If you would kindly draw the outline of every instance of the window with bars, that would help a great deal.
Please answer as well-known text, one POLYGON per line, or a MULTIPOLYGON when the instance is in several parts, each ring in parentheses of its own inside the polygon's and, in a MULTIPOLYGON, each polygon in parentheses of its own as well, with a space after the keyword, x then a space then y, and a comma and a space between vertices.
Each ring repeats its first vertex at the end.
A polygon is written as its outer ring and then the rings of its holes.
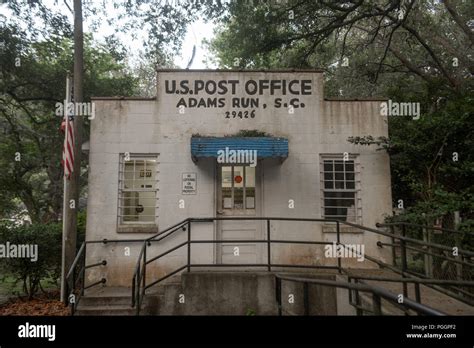
POLYGON ((147 224, 154 225, 156 222, 157 196, 157 185, 156 181, 157 165, 157 155, 131 155, 129 156, 121 155, 120 159, 119 188, 119 199, 118 214, 119 224, 147 224))
POLYGON ((322 159, 322 185, 323 197, 322 201, 323 217, 329 219, 334 219, 356 223, 361 221, 360 205, 358 201, 358 194, 356 178, 357 174, 356 162, 354 156, 345 161, 342 156, 322 159))

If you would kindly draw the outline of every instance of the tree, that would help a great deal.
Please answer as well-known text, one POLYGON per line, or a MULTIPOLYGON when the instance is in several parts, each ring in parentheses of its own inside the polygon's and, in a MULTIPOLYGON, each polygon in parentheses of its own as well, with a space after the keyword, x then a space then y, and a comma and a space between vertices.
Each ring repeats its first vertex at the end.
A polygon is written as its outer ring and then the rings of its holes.
MULTIPOLYGON (((351 73, 358 71, 358 80, 362 77, 366 87, 364 91, 368 96, 381 92, 379 80, 383 74, 390 79, 399 76, 413 76, 435 88, 446 90, 460 90, 466 84, 466 76, 474 72, 472 49, 473 42, 468 20, 474 14, 474 5, 469 2, 456 3, 456 7, 449 1, 439 2, 434 0, 422 2, 406 1, 343 1, 336 4, 330 1, 295 1, 262 3, 256 6, 249 2, 231 2, 224 11, 211 12, 222 24, 209 48, 216 54, 220 67, 261 67, 324 68, 330 81, 336 79, 340 81, 339 87, 346 87, 349 82, 355 83, 356 78, 351 73), (342 69, 344 61, 350 69, 342 69)), ((345 88, 349 93, 353 88, 345 88)))
MULTIPOLYGON (((137 0, 132 2, 128 0, 104 0, 100 1, 83 1, 83 12, 84 20, 93 33, 106 25, 114 31, 105 40, 123 56, 123 44, 120 39, 120 33, 127 34, 127 39, 138 40, 142 41, 143 49, 146 59, 153 63, 161 63, 164 56, 173 55, 181 49, 181 41, 186 32, 187 25, 197 18, 200 10, 207 11, 200 1, 183 1, 173 6, 173 1, 151 0, 137 0), (148 34, 143 37, 139 36, 139 32, 148 34)), ((28 34, 34 40, 53 37, 72 38, 73 34, 72 24, 67 15, 68 10, 73 14, 73 8, 69 4, 72 0, 56 1, 54 7, 42 0, 26 1, 18 0, 9 0, 5 5, 14 14, 9 20, 28 29, 28 34)), ((209 5, 213 8, 218 5, 209 5)), ((166 63, 171 63, 168 58, 166 63)))
MULTIPOLYGON (((62 169, 60 165, 63 136, 59 131, 60 117, 55 116, 55 103, 64 101, 65 73, 72 70, 72 40, 58 38, 34 42, 28 39, 26 33, 14 26, 6 26, 0 33, 0 41, 5 42, 4 52, 0 57, 0 126, 3 134, 0 140, 0 164, 4 169, 0 174, 0 204, 3 217, 7 217, 16 210, 21 209, 15 202, 19 199, 26 209, 33 222, 41 222, 56 221, 60 219, 62 206, 62 169), (16 58, 20 58, 20 66, 15 65, 16 58)), ((95 44, 89 36, 86 41, 85 58, 85 99, 90 100, 90 95, 127 95, 134 94, 138 84, 136 79, 126 70, 126 66, 109 53, 106 46, 95 44)))
MULTIPOLYGON (((32 220, 36 222, 55 221, 59 219, 62 203, 61 169, 59 165, 62 146, 62 135, 57 132, 59 121, 57 117, 53 117, 54 104, 64 99, 66 71, 72 71, 72 47, 73 31, 67 12, 72 10, 67 1, 51 6, 40 0, 30 1, 10 0, 4 5, 12 14, 8 19, 2 15, 1 22, 0 43, 3 47, 1 58, 1 74, 0 126, 5 136, 0 141, 0 162, 6 169, 0 176, 0 204, 2 217, 8 217, 16 211, 26 208, 32 220), (18 152, 21 156, 21 161, 12 160, 18 152)), ((84 70, 85 74, 84 100, 88 101, 91 95, 133 95, 143 91, 151 93, 150 81, 141 82, 134 78, 127 63, 127 53, 119 39, 117 33, 128 33, 135 39, 135 29, 146 28, 149 34, 144 40, 144 55, 148 62, 135 65, 134 69, 141 79, 154 73, 154 64, 169 65, 171 54, 178 50, 187 25, 200 5, 194 4, 174 7, 157 0, 153 2, 140 0, 133 7, 129 1, 122 1, 84 2, 84 16, 93 30, 106 22, 115 28, 115 34, 105 37, 105 44, 97 44, 89 34, 86 39, 84 70), (109 11, 111 5, 116 11, 109 11)), ((86 140, 88 136, 88 121, 85 119, 84 130, 86 140)), ((83 186, 87 179, 84 175, 81 179, 83 186)))
POLYGON ((418 120, 400 117, 389 117, 389 139, 374 138, 370 135, 349 139, 353 143, 361 145, 377 144, 388 151, 391 157, 393 197, 395 206, 400 198, 408 208, 403 218, 418 218, 418 222, 431 223, 436 219, 460 210, 468 228, 474 218, 473 181, 473 142, 472 77, 474 66, 472 23, 474 8, 473 2, 431 1, 416 2, 412 1, 291 1, 276 3, 260 3, 256 6, 249 2, 232 2, 223 9, 214 9, 211 13, 221 24, 214 40, 207 42, 220 67, 257 68, 323 68, 325 72, 325 94, 329 96, 359 97, 384 96, 396 101, 420 102, 423 116, 418 120))

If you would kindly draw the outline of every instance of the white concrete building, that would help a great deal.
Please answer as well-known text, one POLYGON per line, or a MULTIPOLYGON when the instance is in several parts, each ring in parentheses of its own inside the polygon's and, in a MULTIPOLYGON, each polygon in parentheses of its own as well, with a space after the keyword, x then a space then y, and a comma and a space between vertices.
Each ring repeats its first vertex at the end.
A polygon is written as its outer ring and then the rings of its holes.
MULTIPOLYGON (((162 70, 158 72, 158 89, 156 98, 99 97, 92 100, 96 105, 96 118, 91 121, 89 189, 86 240, 145 239, 189 217, 280 217, 339 220, 374 228, 375 224, 391 213, 390 167, 388 155, 374 146, 356 146, 347 141, 350 136, 388 136, 387 121, 380 113, 381 100, 351 100, 325 99, 323 93, 323 75, 321 71, 254 71, 162 70)), ((220 244, 202 243, 192 245, 191 260, 193 264, 266 264, 268 255, 266 243, 238 243, 238 239, 261 240, 267 239, 267 221, 234 221, 222 220, 192 224, 192 240, 229 240, 220 244)), ((87 264, 107 259, 107 267, 96 268, 89 273, 89 282, 105 276, 109 285, 129 286, 142 243, 132 242, 88 245, 87 264)), ((336 223, 272 220, 270 224, 271 238, 281 240, 336 241, 336 223)), ((272 243, 271 260, 273 264, 335 265, 337 260, 326 257, 322 245, 272 243)), ((365 246, 365 253, 389 263, 389 257, 375 245, 381 237, 341 223, 341 242, 365 246)), ((184 245, 147 267, 147 279, 156 279, 186 264, 188 249, 184 245)), ((187 232, 180 231, 149 248, 147 257, 152 258, 187 240, 187 232)), ((373 267, 367 262, 359 262, 355 259, 344 259, 344 265, 356 267, 373 267)))

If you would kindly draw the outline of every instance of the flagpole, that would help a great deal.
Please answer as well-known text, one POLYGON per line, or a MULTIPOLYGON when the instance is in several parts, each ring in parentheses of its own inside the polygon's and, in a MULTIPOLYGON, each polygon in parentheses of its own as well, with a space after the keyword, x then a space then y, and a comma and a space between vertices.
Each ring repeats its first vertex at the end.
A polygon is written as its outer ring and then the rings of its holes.
POLYGON ((66 93, 64 109, 65 129, 65 134, 63 148, 63 169, 64 173, 63 178, 63 206, 62 247, 61 277, 61 291, 60 298, 63 303, 66 298, 66 274, 67 270, 65 269, 66 265, 66 251, 67 229, 68 224, 67 219, 68 216, 67 211, 68 189, 67 178, 65 174, 65 164, 66 166, 64 155, 67 148, 67 142, 69 134, 69 125, 68 104, 71 98, 71 90, 70 75, 68 71, 66 82, 66 93))

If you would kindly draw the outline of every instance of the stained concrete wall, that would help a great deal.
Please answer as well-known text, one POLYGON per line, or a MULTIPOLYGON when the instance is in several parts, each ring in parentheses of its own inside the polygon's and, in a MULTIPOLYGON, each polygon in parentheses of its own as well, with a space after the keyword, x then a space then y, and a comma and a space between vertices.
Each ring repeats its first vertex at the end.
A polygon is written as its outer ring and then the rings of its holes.
MULTIPOLYGON (((99 98, 93 100, 96 104, 96 117, 91 123, 87 240, 108 239, 141 239, 149 237, 150 233, 120 233, 117 221, 119 155, 125 153, 158 153, 158 190, 156 231, 160 231, 188 217, 216 216, 216 160, 202 159, 195 163, 191 160, 190 139, 193 134, 222 136, 235 133, 243 129, 256 129, 289 139, 289 157, 282 163, 267 158, 258 164, 263 176, 262 199, 262 216, 321 218, 321 197, 320 154, 355 154, 360 171, 360 198, 362 213, 362 224, 372 227, 391 211, 390 173, 388 155, 372 146, 355 146, 346 141, 349 136, 388 136, 386 118, 379 115, 380 101, 328 101, 323 98, 323 75, 317 72, 235 72, 172 71, 158 73, 158 97, 152 100, 99 98), (176 105, 180 97, 164 94, 163 83, 166 79, 190 80, 229 79, 245 82, 251 79, 311 79, 312 95, 299 97, 307 106, 295 110, 294 114, 289 114, 287 109, 259 108, 254 119, 224 119, 224 109, 205 108, 187 109, 181 115, 176 105), (181 174, 185 172, 197 172, 197 195, 181 195, 181 174), (185 209, 178 208, 180 198, 185 200, 185 209), (290 209, 287 202, 294 199, 295 209, 290 209)), ((141 245, 137 243, 114 244, 88 246, 87 256, 89 264, 107 258, 108 266, 91 270, 88 274, 91 281, 103 276, 107 278, 110 285, 130 285, 131 277, 141 245), (125 246, 130 248, 130 255, 126 254, 125 246)), ((320 223, 291 223, 274 221, 271 226, 272 238, 335 241, 335 233, 320 223)), ((273 245, 272 262, 336 265, 335 259, 325 259, 322 246, 273 245)), ((347 243, 362 243, 366 245, 366 253, 388 261, 388 253, 376 247, 377 235, 348 228, 342 232, 341 241, 347 243)), ((184 264, 186 260, 186 248, 181 248, 148 269, 148 279, 155 279, 184 264)), ((214 263, 217 256, 213 245, 193 245, 192 261, 202 263, 214 263)), ((186 239, 186 232, 182 231, 148 250, 148 256, 154 256, 186 239)), ((215 239, 216 232, 214 223, 201 223, 192 227, 193 239, 215 239)), ((362 264, 353 260, 344 260, 343 265, 358 267, 373 267, 370 263, 362 264)), ((265 92, 260 98, 270 100, 274 97, 265 92)), ((261 260, 266 262, 266 254, 261 254, 261 260)))
MULTIPOLYGON (((156 301, 158 305, 153 313, 158 315, 278 315, 278 307, 275 289, 275 277, 273 273, 245 272, 192 272, 183 274, 181 282, 167 285, 161 297, 156 301)), ((308 288, 308 315, 337 315, 336 289, 309 283, 308 288)), ((304 299, 303 284, 283 280, 281 291, 282 315, 304 315, 304 299)), ((334 280, 335 275, 316 274, 311 277, 317 279, 334 280)))

